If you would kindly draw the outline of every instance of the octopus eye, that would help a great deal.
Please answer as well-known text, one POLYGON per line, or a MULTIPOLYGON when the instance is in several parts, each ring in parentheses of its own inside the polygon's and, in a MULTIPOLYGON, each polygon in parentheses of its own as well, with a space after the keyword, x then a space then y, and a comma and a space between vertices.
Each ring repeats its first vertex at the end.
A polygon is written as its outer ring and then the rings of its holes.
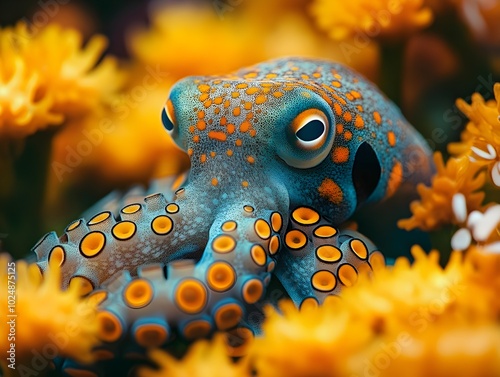
POLYGON ((166 103, 166 104, 162 111, 162 122, 165 128, 168 132, 172 132, 174 129, 176 120, 175 118, 175 114, 173 104, 171 100, 169 99, 166 103))
POLYGON ((296 115, 286 128, 286 142, 279 141, 276 146, 278 156, 290 166, 301 169, 306 169, 314 167, 320 164, 328 156, 335 137, 330 125, 330 119, 334 119, 333 114, 329 114, 317 108, 309 108, 296 115))
POLYGON ((296 117, 293 122, 293 129, 294 129, 298 147, 305 150, 315 150, 323 146, 328 136, 328 120, 324 113, 316 109, 310 109, 303 112, 296 117))

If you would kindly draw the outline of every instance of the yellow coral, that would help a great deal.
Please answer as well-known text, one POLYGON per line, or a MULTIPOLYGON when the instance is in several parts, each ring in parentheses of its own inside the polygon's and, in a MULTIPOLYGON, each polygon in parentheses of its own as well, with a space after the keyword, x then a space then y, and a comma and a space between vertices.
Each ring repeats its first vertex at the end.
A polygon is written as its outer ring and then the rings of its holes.
POLYGON ((478 93, 473 94, 471 104, 467 104, 464 100, 458 99, 456 103, 458 108, 467 116, 469 122, 461 135, 461 142, 457 143, 452 143, 448 146, 450 153, 456 156, 466 156, 470 159, 487 168, 491 182, 500 188, 500 83, 495 83, 494 90, 496 100, 487 101, 478 93))
POLYGON ((245 377, 251 376, 247 360, 241 360, 236 363, 232 361, 228 355, 223 335, 219 335, 211 342, 204 340, 199 341, 192 345, 187 353, 182 360, 178 360, 161 350, 153 350, 149 352, 149 358, 159 366, 159 370, 154 370, 147 368, 142 368, 138 374, 141 377, 245 377))
MULTIPOLYGON (((3 253, 0 257, 0 282, 3 288, 0 292, 0 315, 3 319, 12 320, 12 326, 0 326, 0 350, 5 356, 13 347, 15 351, 15 362, 18 372, 22 373, 21 368, 32 368, 35 362, 38 369, 42 363, 48 364, 55 357, 68 357, 83 363, 93 361, 92 348, 98 344, 98 325, 95 319, 95 304, 80 298, 79 286, 61 292, 60 269, 58 265, 52 265, 43 279, 37 265, 27 265, 25 261, 12 262, 8 256, 3 253), (14 338, 7 338, 9 333, 14 338), (10 286, 7 291, 8 281, 10 286)), ((5 366, 6 371, 11 370, 5 366)), ((2 363, 6 359, 2 357, 2 363)))
POLYGON ((365 38, 399 38, 429 25, 433 18, 432 11, 426 5, 424 0, 403 0, 399 1, 385 0, 362 0, 344 1, 314 0, 311 7, 312 12, 319 27, 328 32, 331 37, 336 40, 342 40, 356 35, 365 38))
POLYGON ((412 202, 410 206, 412 213, 412 217, 408 219, 403 219, 398 222, 398 226, 405 229, 410 230, 418 227, 423 230, 433 230, 444 224, 453 223, 459 223, 453 214, 452 201, 453 196, 457 193, 462 193, 466 201, 467 207, 470 211, 480 208, 482 202, 484 198, 484 193, 479 191, 485 183, 485 175, 478 172, 482 166, 470 161, 466 155, 459 158, 450 158, 445 165, 441 154, 437 151, 434 156, 434 160, 437 170, 437 174, 433 177, 431 187, 427 187, 422 184, 417 185, 417 190, 420 196, 420 200, 412 202))
POLYGON ((114 94, 123 81, 123 74, 117 71, 115 58, 107 57, 98 63, 106 44, 104 37, 94 36, 82 50, 82 37, 76 30, 65 30, 57 25, 49 25, 36 34, 31 33, 26 24, 21 22, 14 27, 0 30, 0 135, 15 138, 22 138, 50 125, 60 124, 69 116, 83 114, 111 101, 114 94))
POLYGON ((463 254, 454 253, 445 269, 440 266, 438 252, 431 252, 428 256, 417 246, 411 249, 416 261, 412 264, 405 258, 399 258, 394 266, 379 270, 371 279, 363 274, 355 286, 344 289, 341 300, 327 301, 319 308, 308 307, 300 312, 290 303, 281 304, 282 316, 271 310, 263 328, 263 337, 257 339, 251 349, 250 359, 254 360, 258 376, 359 376, 363 375, 396 376, 494 376, 500 374, 500 328, 497 322, 500 300, 498 296, 500 263, 495 263, 493 268, 490 260, 483 260, 484 255, 475 256, 480 260, 473 263, 463 259, 463 254))
POLYGON ((368 322, 361 322, 355 323, 347 311, 342 309, 342 305, 335 301, 328 300, 320 307, 305 307, 300 312, 290 301, 280 302, 280 308, 282 315, 274 310, 268 309, 266 313, 266 319, 263 325, 263 336, 256 338, 250 351, 250 359, 254 360, 256 370, 259 377, 284 376, 296 377, 309 376, 337 376, 348 375, 346 362, 348 357, 364 346, 370 340, 372 331, 368 322))

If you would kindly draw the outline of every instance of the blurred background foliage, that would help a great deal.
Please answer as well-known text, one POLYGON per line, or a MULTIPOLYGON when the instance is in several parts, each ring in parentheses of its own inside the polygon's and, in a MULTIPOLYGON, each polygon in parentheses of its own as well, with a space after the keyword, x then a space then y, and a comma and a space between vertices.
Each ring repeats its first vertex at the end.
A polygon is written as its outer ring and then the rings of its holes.
MULTIPOLYGON (((4 29, 0 57, 0 106, 2 102, 2 91, 18 68, 14 59, 9 60, 9 40, 14 34, 15 44, 25 45, 26 72, 36 72, 38 76, 34 102, 50 94, 51 118, 19 131, 19 121, 0 113, 0 246, 18 258, 24 256, 44 232, 55 229, 59 232, 90 205, 113 189, 124 189, 138 183, 146 184, 149 179, 182 172, 188 168, 188 158, 174 147, 161 126, 159 115, 170 86, 185 75, 222 73, 277 56, 304 55, 337 60, 354 68, 376 83, 400 107, 407 118, 427 139, 432 149, 446 153, 447 143, 457 140, 467 121, 454 104, 458 97, 470 102, 471 93, 478 92, 487 100, 493 98, 493 85, 500 77, 500 0, 410 0, 390 1, 272 0, 138 1, 19 0, 0 4, 0 25, 4 29), (33 28, 26 39, 21 29, 6 30, 22 19, 33 28), (61 51, 60 61, 51 60, 51 47, 61 51), (49 23, 61 25, 61 29, 43 32, 49 23), (70 35, 66 28, 78 30, 70 35), (61 68, 51 72, 52 65, 61 68)), ((446 228, 432 238, 433 245, 446 253, 452 228, 446 228)), ((385 231, 361 216, 359 220, 361 232, 375 234, 385 231)), ((394 220, 409 213, 393 211, 394 220)), ((395 242, 386 234, 379 243, 395 242)))

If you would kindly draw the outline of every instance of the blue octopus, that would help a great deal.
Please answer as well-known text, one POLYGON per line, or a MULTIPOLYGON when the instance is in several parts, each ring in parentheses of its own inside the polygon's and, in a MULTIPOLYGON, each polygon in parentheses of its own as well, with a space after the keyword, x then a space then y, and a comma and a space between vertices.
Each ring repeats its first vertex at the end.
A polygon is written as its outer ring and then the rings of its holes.
POLYGON ((88 220, 80 219, 71 223, 60 238, 53 232, 49 233, 34 247, 39 267, 45 272, 49 262, 61 265, 64 286, 78 284, 98 302, 103 356, 116 355, 126 342, 140 348, 163 346, 176 337, 191 339, 207 336, 215 330, 249 332, 254 330, 244 322, 253 306, 262 301, 273 273, 296 304, 315 304, 355 283, 358 273, 384 263, 384 258, 371 241, 355 231, 339 228, 361 205, 390 197, 403 185, 429 179, 432 169, 428 145, 404 118, 397 107, 366 79, 343 65, 326 61, 297 58, 287 58, 262 63, 227 75, 187 77, 174 85, 162 111, 163 125, 178 146, 190 156, 191 167, 185 183, 171 195, 167 191, 147 196, 120 209, 118 215, 104 210, 88 220))

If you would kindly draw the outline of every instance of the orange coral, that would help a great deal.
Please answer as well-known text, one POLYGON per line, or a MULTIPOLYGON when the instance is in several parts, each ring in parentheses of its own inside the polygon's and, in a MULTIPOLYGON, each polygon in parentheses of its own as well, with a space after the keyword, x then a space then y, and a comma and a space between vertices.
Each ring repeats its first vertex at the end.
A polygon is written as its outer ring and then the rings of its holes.
POLYGON ((456 156, 467 156, 473 161, 488 169, 490 179, 493 184, 500 188, 500 83, 495 83, 494 90, 496 100, 487 101, 478 93, 473 94, 472 101, 470 105, 461 99, 457 99, 457 106, 468 118, 469 122, 461 135, 461 142, 457 143, 451 143, 448 147, 450 153, 456 156))
POLYGON ((472 210, 479 209, 484 198, 484 193, 479 191, 485 183, 485 173, 479 173, 481 166, 469 160, 467 156, 463 156, 459 158, 450 158, 445 165, 441 154, 438 151, 434 156, 434 160, 437 170, 437 174, 433 177, 431 187, 427 187, 421 183, 416 187, 421 199, 411 203, 410 208, 412 212, 412 217, 408 219, 403 219, 398 222, 398 226, 405 229, 410 230, 418 227, 423 230, 433 230, 444 224, 453 223, 459 223, 453 214, 452 203, 453 196, 457 193, 462 193, 466 199, 467 209, 472 210))

